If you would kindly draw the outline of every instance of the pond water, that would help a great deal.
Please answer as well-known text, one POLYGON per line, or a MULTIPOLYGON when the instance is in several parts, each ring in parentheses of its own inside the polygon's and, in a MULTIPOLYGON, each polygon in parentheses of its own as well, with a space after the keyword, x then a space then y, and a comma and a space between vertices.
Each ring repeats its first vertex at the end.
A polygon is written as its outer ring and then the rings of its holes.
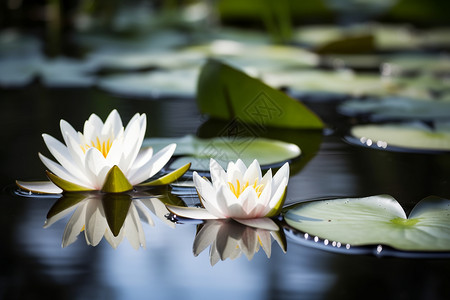
MULTIPOLYGON (((41 133, 47 133, 61 140, 58 120, 65 119, 78 130, 93 111, 103 119, 116 107, 126 123, 136 112, 147 113, 147 137, 177 137, 204 132, 216 126, 219 131, 222 125, 212 124, 199 114, 194 99, 165 99, 149 100, 120 98, 95 89, 46 89, 36 83, 23 89, 0 90, 2 102, 1 117, 1 171, 0 220, 3 236, 0 246, 0 299, 204 299, 450 299, 448 276, 450 269, 450 259, 379 257, 375 255, 350 255, 325 251, 300 244, 295 236, 288 234, 286 254, 274 241, 270 260, 261 250, 249 262, 244 255, 235 260, 220 261, 211 267, 207 249, 196 257, 191 253, 197 224, 178 224, 175 230, 154 217, 155 226, 144 225, 147 248, 134 250, 126 240, 115 250, 104 240, 96 247, 87 246, 81 235, 75 243, 65 248, 60 247, 66 221, 60 221, 48 228, 43 228, 47 212, 54 202, 54 198, 20 197, 14 194, 14 180, 41 180, 45 178, 44 168, 37 155, 38 151, 48 155, 41 133)), ((362 197, 380 194, 391 194, 408 213, 423 198, 433 194, 450 199, 450 154, 424 154, 391 152, 362 148, 346 143, 342 138, 352 120, 337 115, 334 103, 308 103, 330 127, 316 145, 302 148, 306 157, 297 162, 297 170, 290 179, 286 205, 313 199, 336 197, 362 197)), ((287 132, 286 142, 293 137, 287 132)))

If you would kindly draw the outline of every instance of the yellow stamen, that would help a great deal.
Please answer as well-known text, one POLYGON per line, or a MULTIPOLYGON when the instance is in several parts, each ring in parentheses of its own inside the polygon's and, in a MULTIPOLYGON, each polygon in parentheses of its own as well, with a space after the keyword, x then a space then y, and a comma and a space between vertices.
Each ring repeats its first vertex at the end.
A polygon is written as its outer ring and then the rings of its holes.
MULTIPOLYGON (((245 184, 241 186, 241 184, 239 180, 236 180, 236 185, 230 182, 228 182, 229 187, 233 194, 238 198, 242 193, 249 185, 249 184, 248 180, 245 184)), ((264 187, 264 185, 262 184, 257 185, 258 179, 255 179, 255 181, 252 187, 256 192, 258 197, 260 197, 261 194, 264 187)))
POLYGON ((96 141, 91 141, 91 145, 87 144, 83 145, 80 146, 84 153, 90 148, 95 148, 99 150, 105 158, 106 158, 112 146, 112 142, 110 138, 106 141, 101 142, 99 138, 97 136, 96 141))

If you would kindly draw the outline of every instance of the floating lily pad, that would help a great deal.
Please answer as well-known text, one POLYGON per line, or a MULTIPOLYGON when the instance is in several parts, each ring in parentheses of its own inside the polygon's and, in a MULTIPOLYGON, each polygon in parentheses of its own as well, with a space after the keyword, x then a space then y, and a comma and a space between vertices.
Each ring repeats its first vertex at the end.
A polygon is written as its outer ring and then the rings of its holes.
POLYGON ((213 117, 221 119, 230 120, 237 118, 246 123, 272 127, 322 129, 324 125, 319 117, 302 104, 283 93, 240 71, 218 61, 210 60, 202 69, 198 83, 197 96, 197 101, 200 111, 213 117))
POLYGON ((204 62, 205 58, 204 54, 192 52, 169 50, 165 51, 157 50, 152 51, 132 52, 121 52, 117 53, 113 52, 97 53, 92 53, 88 59, 99 65, 100 70, 129 71, 140 70, 152 68, 174 69, 199 67, 204 62))
POLYGON ((182 167, 188 163, 192 163, 191 169, 202 171, 209 171, 210 162, 210 158, 214 158, 225 168, 229 161, 234 161, 240 158, 244 163, 248 165, 255 159, 263 166, 276 164, 296 158, 301 154, 301 150, 297 145, 269 139, 252 137, 244 138, 231 138, 221 137, 206 139, 202 139, 191 136, 187 136, 180 138, 152 138, 144 140, 144 146, 151 146, 156 151, 169 143, 176 143, 177 147, 173 156, 178 156, 170 165, 170 169, 176 169, 182 167))
POLYGON ((311 52, 298 47, 275 45, 256 43, 240 42, 233 40, 224 40, 215 40, 210 43, 186 48, 185 50, 189 52, 200 53, 204 54, 204 57, 209 57, 217 59, 238 58, 260 65, 264 63, 277 63, 285 67, 293 66, 298 67, 311 67, 317 65, 318 61, 318 56, 311 52))
POLYGON ((93 86, 95 82, 95 77, 90 73, 97 69, 95 62, 88 60, 76 60, 63 57, 43 61, 39 67, 39 74, 44 85, 51 87, 89 87, 93 86))
POLYGON ((450 200, 437 197, 428 197, 419 202, 408 217, 398 202, 389 195, 380 195, 364 198, 342 199, 314 201, 300 204, 289 209, 285 216, 287 224, 296 229, 314 236, 324 239, 354 246, 371 245, 387 245, 399 250, 414 251, 450 251, 450 200))
POLYGON ((196 85, 199 71, 196 69, 188 69, 186 70, 160 71, 148 72, 144 73, 111 75, 100 79, 98 83, 101 88, 107 91, 125 96, 142 97, 150 97, 155 98, 163 96, 191 97, 195 97, 196 85))
POLYGON ((0 86, 8 88, 15 87, 19 87, 24 86, 32 82, 38 71, 42 58, 38 55, 26 57, 20 59, 16 58, 12 59, 10 58, 6 58, 0 59, 0 86))
POLYGON ((197 136, 201 138, 212 138, 222 136, 229 137, 230 132, 238 132, 240 137, 246 137, 252 139, 256 137, 260 137, 270 139, 274 139, 288 143, 293 143, 301 148, 301 159, 290 162, 290 174, 296 174, 307 165, 310 160, 316 156, 322 142, 323 135, 322 131, 314 130, 303 130, 280 128, 262 128, 238 122, 234 122, 230 123, 229 121, 213 119, 209 119, 199 126, 197 130, 197 136))
POLYGON ((425 100, 397 97, 389 97, 385 98, 379 99, 374 98, 361 100, 349 100, 339 106, 338 111, 343 114, 349 116, 370 115, 371 120, 375 121, 398 120, 430 120, 449 119, 450 113, 450 102, 444 101, 425 100))
POLYGON ((287 87, 295 94, 309 92, 335 93, 355 95, 380 94, 386 92, 386 87, 378 75, 359 75, 349 70, 333 71, 306 70, 292 71, 286 71, 280 72, 275 72, 263 74, 262 80, 268 84, 275 87, 287 87))
MULTIPOLYGON (((300 27, 295 36, 295 41, 314 47, 327 44, 333 41, 345 40, 346 36, 358 36, 370 34, 374 36, 374 45, 377 50, 408 49, 417 49, 420 39, 416 31, 412 31, 410 26, 367 23, 363 25, 340 27, 328 25, 320 25, 304 26, 300 27)), ((428 30, 425 34, 429 34, 428 30)))
POLYGON ((421 123, 398 124, 364 125, 354 126, 351 130, 351 137, 347 138, 348 141, 364 146, 375 148, 391 150, 416 151, 450 151, 450 123, 435 123, 435 128, 431 128, 421 123))
POLYGON ((389 58, 384 63, 389 64, 396 68, 401 72, 443 72, 450 73, 450 58, 445 55, 435 55, 437 54, 430 55, 416 54, 412 55, 395 55, 389 58))

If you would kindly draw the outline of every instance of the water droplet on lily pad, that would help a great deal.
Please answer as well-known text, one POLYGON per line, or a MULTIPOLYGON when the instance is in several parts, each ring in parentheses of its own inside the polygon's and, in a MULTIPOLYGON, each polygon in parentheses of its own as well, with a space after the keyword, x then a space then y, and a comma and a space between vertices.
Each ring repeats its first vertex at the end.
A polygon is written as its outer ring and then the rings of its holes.
POLYGON ((450 200, 437 197, 428 197, 420 201, 413 209, 408 218, 398 202, 389 195, 380 195, 363 198, 337 199, 329 201, 327 206, 326 201, 321 200, 302 203, 288 209, 285 215, 285 219, 288 225, 305 233, 316 236, 315 241, 320 239, 337 241, 346 245, 347 250, 350 246, 379 245, 380 250, 386 245, 398 250, 413 251, 450 251, 450 221, 448 217, 450 200), (328 222, 331 218, 332 222, 328 222))
POLYGON ((351 135, 345 139, 354 144, 369 147, 376 149, 384 150, 424 152, 445 152, 450 151, 450 129, 449 122, 435 122, 433 129, 420 122, 414 123, 403 123, 358 125, 351 128, 351 135))

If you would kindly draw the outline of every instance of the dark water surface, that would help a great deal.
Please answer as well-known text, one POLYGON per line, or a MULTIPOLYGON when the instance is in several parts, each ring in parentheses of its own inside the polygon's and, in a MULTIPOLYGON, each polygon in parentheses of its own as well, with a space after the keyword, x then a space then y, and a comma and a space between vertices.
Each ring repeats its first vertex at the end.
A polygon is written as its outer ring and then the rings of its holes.
MULTIPOLYGON (((233 261, 227 260, 211 267, 207 249, 196 258, 191 252, 197 226, 191 224, 180 224, 174 230, 155 218, 155 227, 144 225, 147 248, 135 251, 126 240, 115 250, 104 240, 96 247, 87 246, 81 233, 76 243, 61 249, 61 241, 66 223, 63 219, 45 230, 43 227, 46 215, 55 199, 18 197, 13 194, 15 179, 28 180, 45 179, 44 168, 37 155, 38 151, 49 155, 40 135, 45 132, 61 140, 58 120, 65 119, 80 131, 85 120, 94 112, 104 119, 114 107, 118 109, 125 124, 136 112, 147 113, 147 137, 167 136, 172 137, 194 134, 206 119, 199 115, 193 99, 161 99, 157 101, 121 99, 93 89, 44 89, 37 84, 22 90, 0 90, 1 104, 1 174, 0 224, 3 232, 0 247, 0 299, 256 299, 450 299, 450 259, 410 259, 369 255, 344 255, 306 247, 289 238, 286 255, 274 242, 269 260, 261 249, 250 262, 243 256, 233 261)), ((381 194, 389 194, 396 198, 408 213, 420 199, 430 195, 450 198, 450 155, 410 154, 388 152, 361 148, 345 143, 341 138, 343 119, 335 115, 333 105, 314 104, 313 108, 320 114, 334 131, 318 139, 322 143, 309 147, 301 147, 311 160, 303 167, 301 159, 296 173, 291 177, 287 197, 287 204, 313 199, 331 197, 360 197, 381 194)), ((285 140, 296 139, 288 131, 285 140)))

